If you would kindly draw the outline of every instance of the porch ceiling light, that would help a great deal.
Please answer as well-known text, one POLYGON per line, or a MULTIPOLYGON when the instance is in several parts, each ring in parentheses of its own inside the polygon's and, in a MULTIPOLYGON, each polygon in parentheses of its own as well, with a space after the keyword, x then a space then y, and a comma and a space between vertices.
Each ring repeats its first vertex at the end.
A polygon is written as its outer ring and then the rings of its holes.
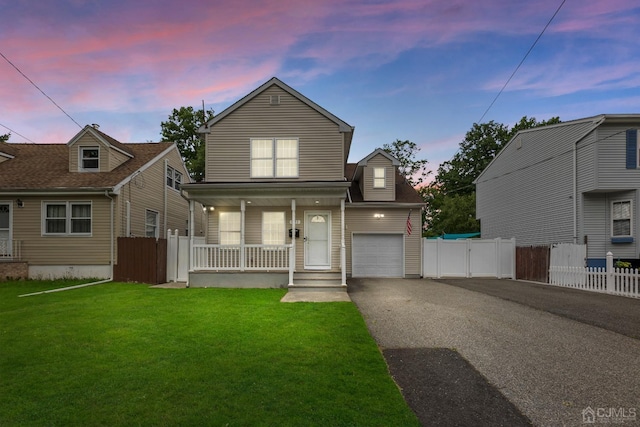
POLYGON ((319 204, 320 202, 321 201, 317 200, 316 199, 315 204, 319 204))
POLYGON ((384 218, 384 214, 376 213, 372 216, 374 216, 374 218, 379 219, 384 218))
POLYGON ((210 206, 209 209, 209 211, 213 212, 215 209, 215 207, 214 206, 210 206))

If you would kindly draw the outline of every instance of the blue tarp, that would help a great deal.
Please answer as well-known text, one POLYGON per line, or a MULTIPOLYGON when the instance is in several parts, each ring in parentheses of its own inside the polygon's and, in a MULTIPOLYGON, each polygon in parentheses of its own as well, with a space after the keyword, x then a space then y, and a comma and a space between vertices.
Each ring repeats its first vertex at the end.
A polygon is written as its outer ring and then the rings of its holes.
POLYGON ((435 237, 429 237, 429 239, 434 239, 441 238, 445 240, 452 240, 463 239, 476 238, 480 237, 481 233, 479 232, 475 232, 473 233, 466 233, 448 234, 446 233, 441 236, 435 237))

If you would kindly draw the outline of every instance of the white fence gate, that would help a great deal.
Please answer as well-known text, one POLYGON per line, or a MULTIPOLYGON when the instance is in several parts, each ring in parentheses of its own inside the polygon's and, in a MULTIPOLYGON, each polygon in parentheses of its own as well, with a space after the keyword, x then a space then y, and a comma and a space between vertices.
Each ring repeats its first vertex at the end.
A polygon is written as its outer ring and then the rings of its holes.
POLYGON ((550 266, 582 267, 585 267, 587 255, 587 248, 585 244, 560 243, 558 244, 552 244, 550 252, 550 266))
POLYGON ((461 240, 423 239, 423 276, 436 278, 447 277, 482 277, 515 278, 515 252, 516 244, 515 239, 502 239, 498 238, 493 240, 469 239, 461 240))
MULTIPOLYGON (((176 229, 174 235, 170 229, 167 233, 167 282, 186 282, 188 278, 189 264, 189 236, 178 236, 178 230, 176 229)), ((199 244, 205 243, 205 238, 200 236, 201 237, 194 237, 194 243, 199 244)))

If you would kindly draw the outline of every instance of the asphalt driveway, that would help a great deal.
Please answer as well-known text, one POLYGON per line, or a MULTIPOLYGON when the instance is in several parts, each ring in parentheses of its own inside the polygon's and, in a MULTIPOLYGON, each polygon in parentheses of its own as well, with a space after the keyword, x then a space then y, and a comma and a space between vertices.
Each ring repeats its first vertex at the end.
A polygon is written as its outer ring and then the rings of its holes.
MULTIPOLYGON (((580 298, 564 295, 563 289, 545 287, 537 290, 533 284, 502 280, 499 285, 466 283, 446 284, 424 279, 353 279, 349 281, 350 296, 362 313, 372 334, 381 348, 393 375, 410 405, 425 425, 526 425, 530 422, 537 426, 582 425, 589 407, 602 416, 594 421, 632 425, 640 422, 640 341, 632 334, 640 308, 640 301, 616 298, 611 302, 601 303, 589 296, 580 303, 580 298), (509 285, 519 286, 522 301, 514 302, 501 297, 511 292, 509 285), (564 299, 563 314, 546 311, 545 300, 549 301, 549 311, 558 311, 557 304, 564 299), (630 325, 615 331, 617 321, 630 325), (596 319, 609 316, 617 320, 600 322, 596 319), (527 293, 535 304, 525 304, 527 293), (495 287, 507 286, 502 292, 495 287)), ((606 300, 610 296, 594 294, 606 300)))

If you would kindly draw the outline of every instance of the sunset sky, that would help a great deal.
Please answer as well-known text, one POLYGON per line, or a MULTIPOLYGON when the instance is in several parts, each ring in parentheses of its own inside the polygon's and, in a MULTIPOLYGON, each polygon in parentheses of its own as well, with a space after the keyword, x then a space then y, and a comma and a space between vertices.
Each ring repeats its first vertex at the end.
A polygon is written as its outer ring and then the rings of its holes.
MULTIPOLYGON (((560 5, 562 0, 281 0, 180 0, 106 0, 0 0, 0 52, 81 125, 97 123, 104 132, 123 142, 159 141, 161 124, 176 107, 205 105, 218 113, 274 75, 356 128, 350 161, 357 161, 378 147, 398 139, 415 141, 421 149, 420 156, 429 160, 432 169, 453 156, 465 134, 481 117, 560 5)), ((564 121, 605 113, 640 113, 640 7, 637 0, 567 0, 511 82, 482 120, 512 125, 524 115, 542 120, 557 116, 564 121)), ((66 143, 81 129, 1 56, 0 56, 0 135, 14 130, 9 142, 66 143)))

